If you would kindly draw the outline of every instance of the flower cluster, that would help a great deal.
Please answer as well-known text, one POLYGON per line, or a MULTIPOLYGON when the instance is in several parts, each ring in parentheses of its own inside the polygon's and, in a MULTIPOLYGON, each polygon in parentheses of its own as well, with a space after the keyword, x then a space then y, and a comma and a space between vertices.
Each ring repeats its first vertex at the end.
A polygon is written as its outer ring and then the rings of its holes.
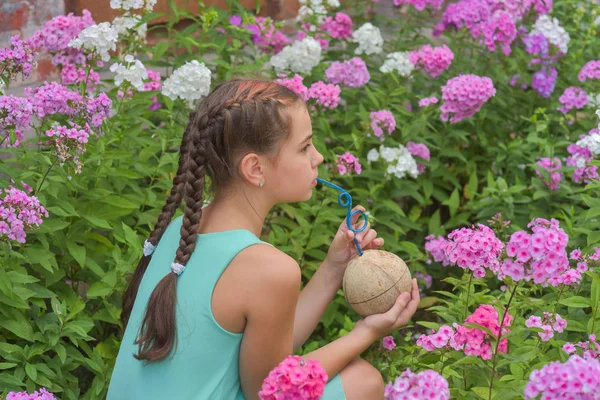
POLYGON ((600 79, 600 60, 593 60, 588 62, 583 66, 578 75, 578 79, 582 82, 584 82, 588 79, 600 79))
MULTIPOLYGON (((263 17, 256 17, 255 19, 256 23, 249 24, 244 27, 252 33, 251 39, 258 49, 266 53, 270 53, 277 54, 287 45, 291 44, 291 40, 282 32, 276 27, 274 22, 272 19, 263 17)), ((234 25, 239 26, 241 23, 241 18, 238 16, 233 16, 229 21, 234 25)))
POLYGON ((386 173, 389 177, 393 175, 394 176, 401 179, 407 176, 415 178, 420 174, 418 165, 415 159, 407 147, 400 145, 396 148, 386 147, 381 145, 378 152, 377 148, 371 149, 367 155, 367 160, 370 162, 374 162, 379 161, 380 158, 387 164, 386 173))
POLYGON ((329 68, 325 72, 327 78, 330 83, 343 85, 350 88, 357 88, 365 85, 370 79, 370 74, 364 61, 358 57, 354 57, 346 62, 333 62, 329 68))
POLYGON ((78 36, 69 42, 68 46, 77 49, 89 52, 100 57, 104 61, 108 61, 110 57, 109 51, 115 51, 118 38, 118 32, 107 22, 103 22, 99 24, 90 26, 81 31, 78 36))
POLYGON ((570 343, 568 342, 563 345, 562 350, 570 354, 573 354, 577 352, 577 348, 581 349, 582 357, 586 359, 596 359, 600 360, 600 344, 596 340, 596 335, 590 333, 589 340, 576 343, 570 343))
POLYGON ((322 48, 319 43, 313 38, 309 36, 302 40, 296 41, 292 44, 285 47, 279 53, 272 56, 270 60, 271 66, 275 69, 277 73, 282 73, 289 70, 289 71, 309 74, 316 65, 320 64, 322 48))
POLYGON ((333 109, 337 107, 339 103, 341 90, 339 86, 331 84, 327 84, 321 81, 316 81, 318 82, 313 83, 309 89, 308 88, 307 97, 310 99, 316 99, 316 103, 328 108, 333 109))
POLYGON ((110 67, 110 71, 115 73, 114 82, 116 86, 121 86, 124 81, 129 82, 136 90, 143 90, 145 85, 143 80, 148 79, 148 74, 144 65, 138 60, 131 55, 126 55, 124 58, 125 64, 115 63, 110 67))
POLYGON ((157 91, 161 89, 162 85, 161 80, 161 76, 159 72, 147 69, 147 74, 149 81, 145 82, 144 84, 143 91, 157 91))
POLYGON ((287 357, 276 367, 272 370, 263 382, 259 395, 261 400, 291 399, 306 400, 319 400, 323 394, 324 388, 328 380, 327 374, 318 361, 314 360, 304 360, 299 356, 294 355, 287 357))
MULTIPOLYGON (((423 289, 429 289, 431 288, 433 283, 433 279, 432 275, 428 274, 424 274, 419 272, 414 273, 415 278, 422 280, 425 284, 425 288, 423 289)), ((423 290, 420 290, 422 297, 424 297, 424 293, 423 290)))
POLYGON ((95 70, 86 71, 86 69, 79 67, 75 64, 65 64, 61 71, 61 83, 64 85, 74 84, 77 85, 83 82, 85 82, 87 86, 87 90, 90 92, 96 91, 95 90, 100 81, 100 75, 95 70))
MULTIPOLYGON (((509 313, 504 314, 501 331, 498 313, 494 307, 490 305, 480 305, 473 314, 466 318, 464 326, 454 323, 453 326, 456 331, 448 326, 441 326, 437 333, 435 331, 430 335, 423 335, 418 338, 417 345, 428 351, 433 351, 440 348, 444 348, 449 346, 455 350, 463 350, 466 355, 473 355, 488 361, 492 356, 492 338, 488 332, 476 327, 467 327, 467 324, 477 324, 488 329, 496 338, 509 332, 507 327, 511 325, 513 318, 509 313)), ((498 353, 506 353, 508 348, 508 338, 500 339, 498 347, 498 353)))
POLYGON ((413 64, 410 61, 410 52, 395 52, 387 55, 386 59, 380 68, 381 73, 389 73, 395 71, 402 76, 409 76, 412 72, 414 68, 413 64))
POLYGON ((566 88, 562 95, 558 98, 562 106, 557 109, 566 115, 569 111, 574 108, 581 109, 587 104, 588 100, 586 92, 582 88, 571 86, 573 87, 566 88))
POLYGON ((591 133, 580 138, 576 143, 576 145, 587 149, 591 152, 591 154, 595 156, 600 154, 600 133, 591 133))
POLYGON ((552 159, 545 157, 538 160, 537 164, 541 167, 546 170, 549 176, 549 180, 543 176, 543 174, 538 170, 536 170, 536 173, 540 179, 542 179, 545 185, 551 190, 558 190, 561 182, 563 178, 563 173, 556 171, 562 167, 562 163, 560 159, 556 157, 552 159))
POLYGON ((541 34, 545 36, 549 42, 559 48, 563 54, 567 54, 568 50, 568 46, 570 39, 569 35, 556 18, 552 18, 547 15, 540 15, 536 21, 530 34, 541 34))
MULTIPOLYGON (((428 147, 424 144, 420 143, 408 142, 406 146, 407 149, 414 157, 418 157, 429 162, 430 158, 430 152, 428 147)), ((426 165, 421 163, 417 163, 418 172, 421 174, 426 170, 426 165)))
POLYGON ((76 121, 82 126, 88 124, 92 127, 99 128, 104 120, 110 117, 112 109, 112 102, 105 93, 101 93, 96 97, 84 97, 77 92, 71 91, 66 87, 55 82, 50 83, 46 82, 43 86, 25 89, 26 100, 30 103, 34 113, 39 119, 56 114, 62 114, 76 121))
MULTIPOLYGON (((426 242, 424 246, 427 254, 432 256, 434 261, 441 263, 444 267, 452 264, 446 252, 446 248, 448 247, 448 240, 441 236, 429 235, 425 237, 426 242)), ((431 262, 431 257, 426 261, 429 265, 431 262)))
POLYGON ((533 315, 526 320, 525 325, 529 328, 535 327, 543 329, 543 332, 537 332, 542 341, 548 341, 554 336, 554 332, 562 333, 567 326, 567 321, 558 314, 553 314, 545 311, 543 320, 541 317, 533 315))
POLYGON ((387 336, 383 338, 382 343, 383 348, 389 351, 395 350, 396 344, 393 337, 394 336, 387 336))
POLYGON ((353 171, 357 174, 361 174, 362 170, 362 167, 358 159, 359 158, 348 152, 347 152, 342 155, 337 155, 336 166, 340 175, 351 175, 353 171))
POLYGON ((162 93, 173 100, 180 98, 187 101, 190 105, 195 100, 199 99, 207 95, 210 91, 211 79, 211 71, 203 64, 193 59, 175 70, 163 83, 162 93))
POLYGON ((590 149, 576 145, 578 144, 571 144, 566 148, 570 155, 566 160, 566 165, 577 167, 573 172, 572 179, 577 183, 582 181, 585 183, 590 183, 593 179, 595 180, 600 179, 597 170, 597 166, 589 164, 595 158, 590 150, 590 149))
POLYGON ((545 98, 549 98, 554 90, 557 78, 557 70, 553 67, 549 67, 543 66, 539 71, 535 72, 532 76, 532 88, 536 90, 538 94, 545 98))
POLYGON ((582 358, 577 355, 573 355, 564 363, 557 361, 552 362, 546 365, 539 370, 533 370, 525 389, 524 396, 525 400, 537 398, 540 394, 542 399, 561 399, 571 398, 583 400, 590 400, 597 399, 600 388, 600 361, 593 359, 586 359, 582 358))
POLYGON ((359 44, 355 51, 356 54, 363 54, 370 55, 380 53, 384 50, 382 49, 383 43, 383 38, 379 29, 370 23, 368 22, 364 24, 352 34, 353 42, 359 44))
POLYGON ((5 234, 8 239, 22 243, 26 243, 26 235, 25 230, 30 230, 34 226, 40 226, 43 222, 42 217, 48 217, 48 213, 35 196, 29 196, 24 192, 13 187, 4 190, 4 197, 0 198, 0 234, 2 238, 5 234))
POLYGON ((451 123, 456 123, 477 113, 481 108, 483 104, 496 94, 495 88, 491 79, 487 77, 481 77, 470 74, 465 74, 450 79, 441 89, 444 102, 441 107, 441 119, 447 122, 449 118, 451 123))
POLYGON ((497 271, 499 264, 499 258, 505 245, 495 236, 493 229, 479 223, 477 227, 456 229, 448 235, 448 239, 447 246, 444 250, 450 263, 464 269, 470 269, 476 278, 482 278, 485 274, 485 268, 489 268, 493 271, 497 271))
POLYGON ((26 392, 11 392, 7 394, 6 400, 57 400, 52 393, 48 392, 45 388, 41 388, 41 389, 30 394, 26 392))
POLYGON ((424 98, 419 100, 418 105, 420 107, 426 107, 438 103, 438 98, 434 96, 426 98, 424 98))
POLYGON ((448 46, 444 45, 440 47, 433 47, 430 45, 426 45, 417 50, 410 52, 409 58, 411 63, 417 68, 424 68, 427 73, 432 77, 436 77, 449 68, 455 56, 448 46))
POLYGON ((462 0, 456 3, 450 4, 444 13, 443 18, 444 29, 452 25, 459 29, 465 27, 470 30, 473 38, 478 38, 482 43, 486 45, 489 51, 495 51, 498 43, 507 56, 511 53, 511 44, 517 38, 516 19, 509 12, 501 8, 494 11, 488 2, 475 0, 462 0))
POLYGON ((329 34, 330 37, 334 39, 345 39, 351 37, 353 32, 353 23, 351 17, 346 14, 342 12, 338 12, 334 17, 328 16, 325 20, 319 29, 329 34))
POLYGON ((110 0, 110 6, 112 9, 133 10, 144 8, 148 11, 152 11, 157 1, 158 0, 110 0))
POLYGON ((298 11, 297 20, 307 22, 314 19, 318 25, 323 24, 326 18, 327 13, 329 9, 334 9, 340 7, 340 3, 339 0, 300 0, 299 2, 301 5, 298 11))
POLYGON ((147 29, 147 24, 142 22, 142 18, 137 15, 127 15, 123 16, 116 16, 112 22, 112 26, 118 35, 124 35, 131 31, 134 35, 136 39, 140 41, 144 41, 146 37, 147 29))
POLYGON ((400 6, 404 4, 409 4, 413 6, 420 11, 424 9, 425 7, 430 6, 431 8, 439 10, 443 4, 443 0, 394 0, 393 2, 395 6, 400 6))
POLYGON ((11 37, 10 42, 10 47, 2 49, 0 49, 0 70, 8 74, 9 79, 15 79, 18 74, 21 74, 22 78, 26 79, 30 76, 35 64, 35 58, 37 54, 31 40, 21 41, 17 35, 11 37))
POLYGON ((506 245, 506 253, 508 257, 503 262, 497 274, 500 280, 509 275, 514 281, 527 280, 533 280, 536 284, 556 286, 563 284, 571 284, 581 280, 581 273, 574 269, 570 269, 566 249, 568 242, 568 235, 560 228, 557 220, 553 219, 549 221, 541 218, 536 218, 529 223, 532 233, 530 234, 525 231, 519 231, 512 234, 510 240, 506 245))
POLYGON ((285 78, 285 75, 280 75, 282 76, 275 81, 283 86, 284 86, 293 91, 304 101, 306 101, 309 99, 308 94, 308 89, 303 83, 303 77, 297 74, 296 74, 291 78, 285 78))
POLYGON ((80 173, 83 166, 80 156, 85 153, 89 135, 89 129, 84 129, 76 125, 70 128, 69 127, 57 125, 45 132, 46 136, 52 139, 47 144, 53 144, 56 149, 56 155, 62 167, 68 160, 72 160, 75 167, 75 172, 76 174, 80 173))
POLYGON ((81 53, 69 47, 69 43, 74 39, 85 29, 96 24, 88 10, 83 10, 82 16, 76 16, 71 13, 65 16, 57 16, 47 22, 38 30, 33 35, 31 40, 35 47, 57 55, 53 60, 54 64, 85 64, 85 56, 81 53))
POLYGON ((535 55, 543 57, 547 57, 549 54, 549 43, 547 38, 543 34, 539 33, 529 34, 523 37, 523 41, 525 45, 525 50, 528 54, 535 55))
POLYGON ((386 110, 380 110, 378 111, 374 111, 370 113, 371 127, 375 136, 379 138, 383 143, 384 139, 383 131, 382 126, 389 136, 395 130, 396 126, 396 122, 393 115, 390 111, 386 110))
POLYGON ((33 106, 27 99, 11 95, 7 96, 0 96, 0 147, 16 147, 24 137, 23 131, 30 125, 32 116, 34 111, 33 106), (15 133, 16 139, 14 143, 11 143, 10 134, 13 130, 15 133))
POLYGON ((447 380, 434 370, 426 370, 416 374, 407 368, 392 384, 391 382, 386 385, 384 396, 385 400, 419 399, 442 400, 446 400, 450 399, 450 394, 447 380))

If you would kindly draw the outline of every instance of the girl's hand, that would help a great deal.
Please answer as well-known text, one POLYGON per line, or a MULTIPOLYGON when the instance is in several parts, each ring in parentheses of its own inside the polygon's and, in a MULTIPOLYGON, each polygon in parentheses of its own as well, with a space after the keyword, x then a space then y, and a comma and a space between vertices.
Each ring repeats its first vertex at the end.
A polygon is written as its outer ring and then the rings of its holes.
POLYGON ((415 313, 420 302, 420 298, 419 289, 417 285, 417 280, 413 277, 412 284, 412 294, 406 292, 401 294, 397 299, 395 303, 390 310, 384 313, 370 315, 360 320, 356 324, 355 329, 366 329, 375 341, 389 334, 407 324, 415 313))
MULTIPOLYGON (((349 261, 359 253, 353 241, 355 236, 362 250, 377 249, 383 246, 384 242, 384 238, 378 238, 376 230, 372 229, 369 222, 366 228, 361 232, 357 234, 349 230, 345 218, 341 224, 331 244, 327 255, 326 262, 338 272, 343 273, 345 270, 349 261)), ((352 217, 351 223, 354 229, 359 229, 364 223, 362 219, 358 221, 361 214, 357 213, 352 217)), ((365 212, 365 207, 358 205, 351 211, 358 210, 365 212)))

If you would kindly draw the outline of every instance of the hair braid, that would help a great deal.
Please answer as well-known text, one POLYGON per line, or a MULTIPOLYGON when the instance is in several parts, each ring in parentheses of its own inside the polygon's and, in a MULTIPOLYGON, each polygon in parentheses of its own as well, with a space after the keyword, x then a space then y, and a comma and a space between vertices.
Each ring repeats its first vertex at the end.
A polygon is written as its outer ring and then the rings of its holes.
POLYGON ((195 113, 191 115, 184 146, 182 142, 182 155, 172 192, 150 237, 151 244, 158 242, 175 209, 183 199, 185 204, 179 244, 171 271, 155 287, 148 301, 145 314, 135 341, 139 350, 135 357, 140 360, 157 361, 166 358, 176 345, 177 330, 176 325, 177 281, 195 249, 201 219, 206 175, 210 176, 211 182, 217 187, 228 184, 236 169, 235 165, 238 156, 249 150, 264 154, 273 154, 281 143, 290 133, 290 117, 282 112, 285 108, 302 101, 292 90, 273 82, 260 81, 234 80, 217 85, 201 103, 195 113))
MULTIPOLYGON (((180 147, 180 153, 177 172, 173 179, 173 185, 165 204, 163 207, 153 230, 149 236, 149 241, 152 245, 156 246, 181 203, 183 197, 184 183, 185 178, 184 175, 185 170, 184 167, 187 154, 192 137, 191 132, 193 125, 190 123, 185 129, 180 147)), ((146 271, 151 259, 151 255, 143 255, 139 262, 123 295, 121 320, 124 327, 126 327, 137 295, 142 278, 146 271)), ((193 118, 193 112, 189 117, 193 118)))

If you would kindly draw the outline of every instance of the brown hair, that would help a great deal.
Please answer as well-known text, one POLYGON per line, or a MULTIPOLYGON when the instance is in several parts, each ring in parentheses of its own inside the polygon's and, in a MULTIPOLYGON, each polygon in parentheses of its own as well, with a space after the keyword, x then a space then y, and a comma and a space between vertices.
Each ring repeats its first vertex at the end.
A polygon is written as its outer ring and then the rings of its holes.
MULTIPOLYGON (((202 214, 203 194, 206 173, 216 189, 228 185, 237 172, 236 164, 246 152, 252 151, 261 154, 271 154, 276 152, 280 144, 290 135, 290 120, 283 110, 301 100, 298 95, 289 89, 274 82, 255 80, 233 80, 218 85, 200 104, 196 111, 192 112, 182 138, 178 170, 173 180, 173 186, 156 224, 147 241, 156 246, 183 199, 185 204, 179 244, 174 262, 185 266, 195 248, 197 232, 202 214)), ((171 271, 157 285, 149 298, 144 318, 136 342, 140 351, 135 356, 138 360, 156 361, 166 358, 173 348, 176 336, 176 312, 177 274, 171 271)), ((122 321, 126 327, 142 279, 151 259, 149 255, 142 257, 124 294, 123 301, 122 321)))

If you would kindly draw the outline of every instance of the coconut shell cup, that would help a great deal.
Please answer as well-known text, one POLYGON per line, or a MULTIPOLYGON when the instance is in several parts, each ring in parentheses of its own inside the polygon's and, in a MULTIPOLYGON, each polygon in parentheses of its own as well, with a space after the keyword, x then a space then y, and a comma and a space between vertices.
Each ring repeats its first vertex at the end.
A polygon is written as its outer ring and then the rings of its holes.
POLYGON ((355 256, 348 264, 343 279, 343 291, 347 302, 358 314, 364 317, 370 315, 389 311, 400 294, 404 292, 412 292, 411 275, 406 263, 399 257, 390 252, 378 250, 365 250, 362 256, 355 256))

